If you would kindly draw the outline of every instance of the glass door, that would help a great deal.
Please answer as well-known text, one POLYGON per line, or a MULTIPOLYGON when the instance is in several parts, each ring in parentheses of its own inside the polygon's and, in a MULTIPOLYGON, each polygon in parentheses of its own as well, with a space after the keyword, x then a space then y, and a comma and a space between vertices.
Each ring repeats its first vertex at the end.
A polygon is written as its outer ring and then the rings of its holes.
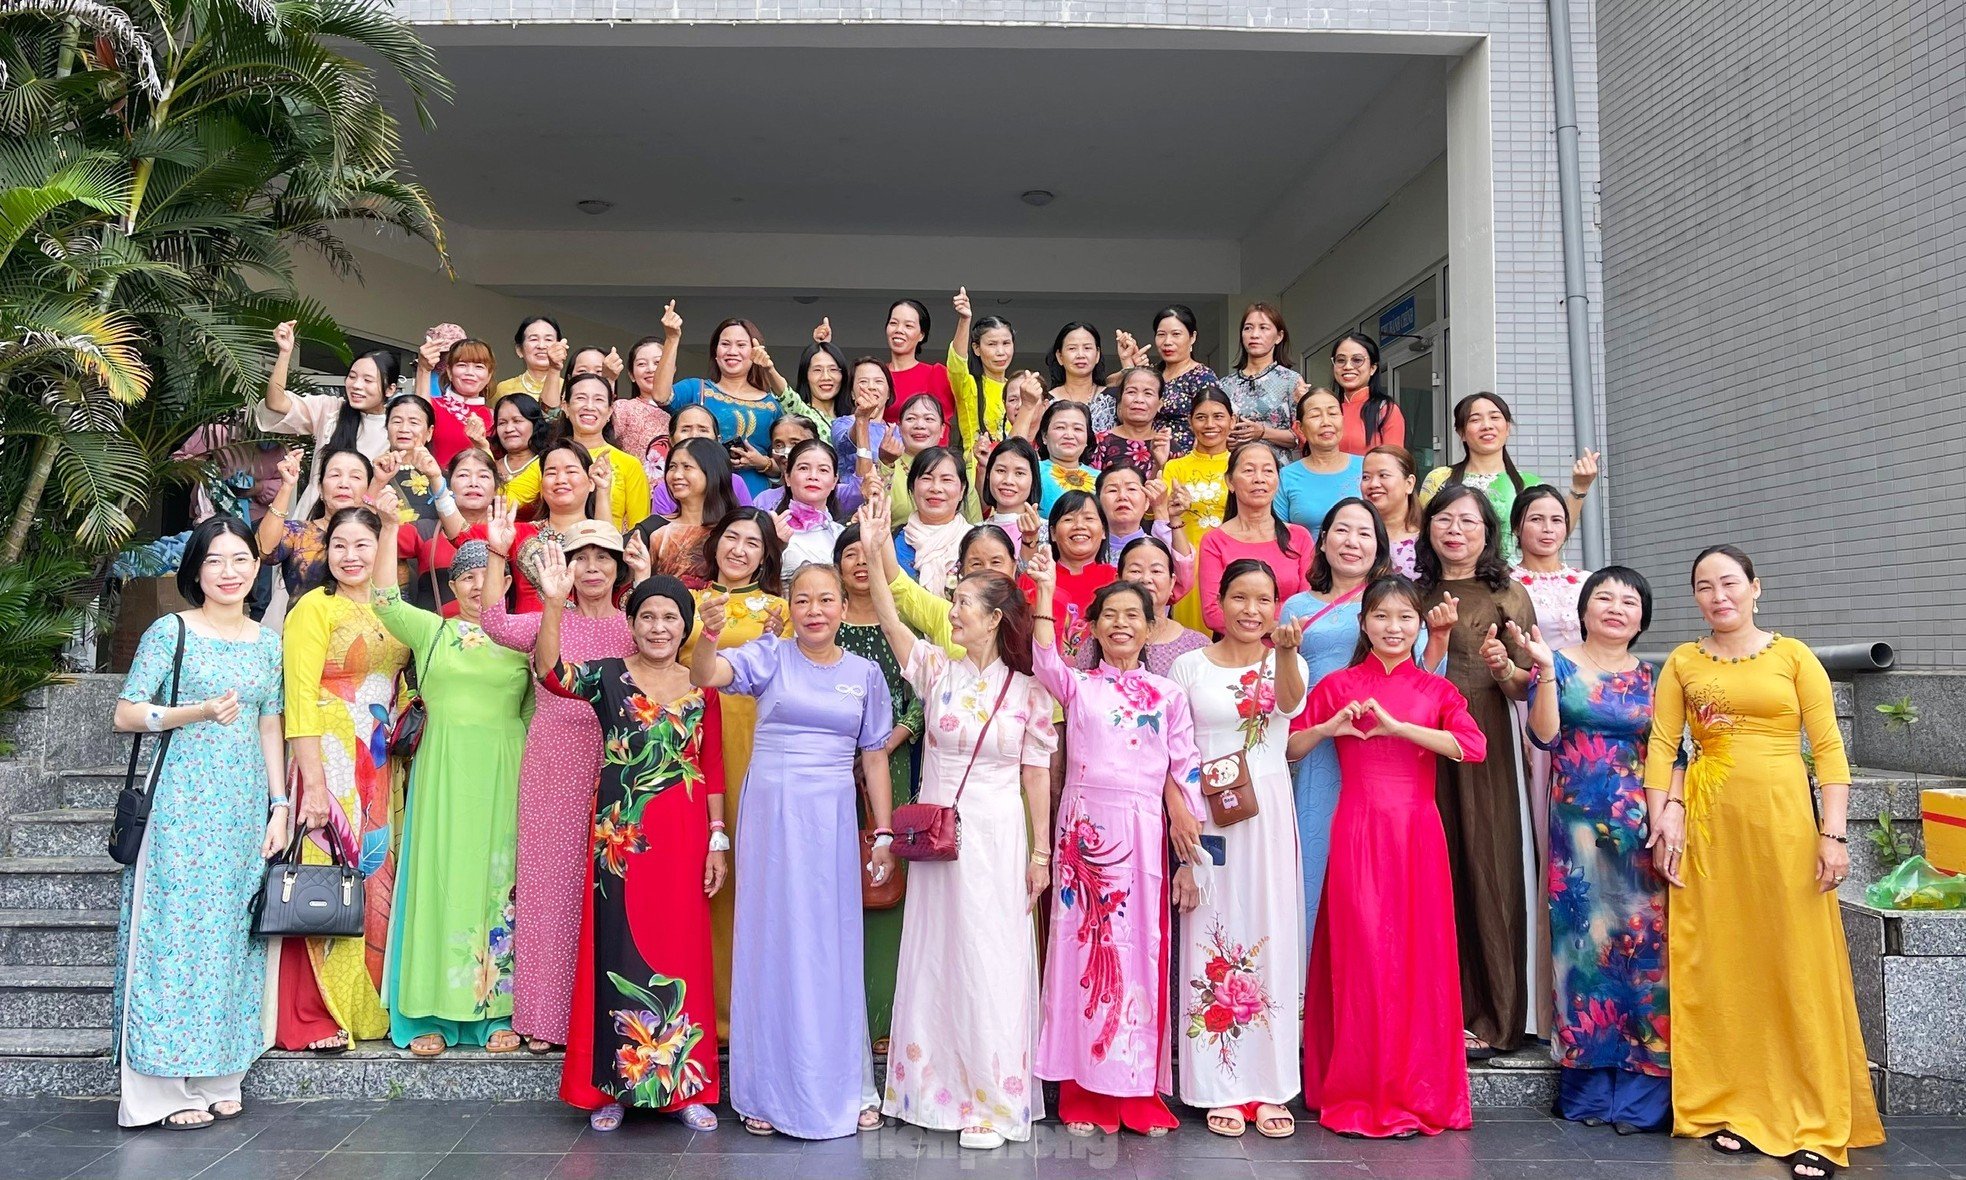
POLYGON ((1450 433, 1443 401, 1445 382, 1435 360, 1445 353, 1434 341, 1421 342, 1402 340, 1398 349, 1387 349, 1386 362, 1390 372, 1390 391, 1406 421, 1406 447, 1413 453, 1417 469, 1421 477, 1433 468, 1448 463, 1447 437, 1450 433))

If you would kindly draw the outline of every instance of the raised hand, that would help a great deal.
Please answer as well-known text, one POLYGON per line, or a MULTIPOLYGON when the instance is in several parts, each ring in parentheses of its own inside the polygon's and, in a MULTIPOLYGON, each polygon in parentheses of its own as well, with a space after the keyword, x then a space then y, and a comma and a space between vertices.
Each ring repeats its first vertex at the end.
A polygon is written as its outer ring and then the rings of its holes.
POLYGON ((616 348, 611 347, 602 362, 603 374, 612 385, 617 381, 625 369, 625 362, 616 348))
POLYGON ((1554 651, 1543 639, 1539 627, 1533 624, 1526 635, 1512 619, 1506 623, 1507 633, 1525 652, 1538 668, 1552 668, 1554 664, 1554 651))
POLYGON ((374 494, 373 501, 373 509, 386 527, 394 527, 401 519, 402 505, 401 498, 393 484, 387 484, 374 494))
POLYGON ((1459 621, 1458 600, 1453 594, 1444 594, 1441 602, 1426 612, 1426 622, 1429 632, 1443 634, 1451 630, 1459 621))
POLYGON ((885 494, 872 494, 871 490, 856 516, 861 526, 863 542, 871 546, 877 544, 880 538, 892 537, 892 507, 890 497, 885 494))
POLYGON ((1237 417, 1232 422, 1230 430, 1229 441, 1232 446, 1238 446, 1256 439, 1260 437, 1263 429, 1261 424, 1251 419, 1237 417))
POLYGON ((276 465, 276 472, 286 486, 295 487, 299 480, 303 457, 303 451, 296 447, 287 450, 276 465))
POLYGON ((1304 621, 1300 620, 1277 622, 1271 633, 1271 640, 1276 650, 1280 652, 1296 651, 1301 643, 1305 627, 1304 621))
POLYGON ((1168 515, 1165 520, 1172 527, 1184 519, 1192 506, 1192 498, 1184 485, 1175 484, 1170 487, 1167 507, 1168 515))
POLYGON ((1363 740, 1370 738, 1369 730, 1360 728, 1356 720, 1367 711, 1366 701, 1351 701, 1342 706, 1326 724, 1330 726, 1330 737, 1350 737, 1363 740))
MULTIPOLYGON (((415 470, 433 481, 442 477, 442 470, 427 447, 420 445, 412 449, 408 456, 408 463, 415 470)), ((475 420, 476 415, 468 415, 475 420)))
POLYGON ((966 320, 972 318, 972 308, 970 298, 967 294, 965 287, 959 287, 958 291, 953 298, 952 303, 958 318, 966 320))
POLYGON ((546 544, 538 547, 538 569, 534 579, 542 601, 552 606, 562 606, 573 592, 575 579, 566 559, 564 551, 558 545, 546 544))
POLYGON ((611 490, 614 474, 612 463, 606 457, 594 461, 589 470, 589 476, 596 494, 597 503, 603 504, 607 503, 611 490))
POLYGON ((1369 698, 1362 703, 1361 718, 1369 717, 1373 722, 1367 732, 1377 735, 1397 736, 1402 727, 1402 723, 1392 716, 1383 705, 1374 698, 1369 698))
POLYGON ((771 635, 782 635, 787 631, 788 620, 785 609, 776 602, 771 602, 766 606, 764 622, 764 633, 771 635))
POLYGON ((1600 474, 1600 451, 1588 450, 1574 462, 1571 475, 1571 494, 1581 497, 1587 493, 1600 474))
POLYGON ((789 511, 770 514, 774 527, 781 544, 787 543, 791 540, 793 533, 789 518, 789 511))
POLYGON ((629 569, 633 583, 639 583, 650 576, 652 563, 645 539, 639 529, 632 530, 624 547, 623 562, 629 569))
POLYGON ((420 368, 427 371, 434 372, 441 366, 446 347, 440 340, 426 339, 418 350, 418 363, 420 368))
POLYGON ((276 347, 280 354, 285 355, 291 354, 296 344, 296 337, 297 321, 289 320, 277 324, 274 329, 274 339, 276 347))
POLYGON ((828 344, 832 338, 832 331, 829 317, 825 317, 813 330, 812 338, 815 344, 828 344))
POLYGON ((1145 352, 1130 333, 1123 330, 1115 331, 1115 343, 1116 351, 1124 367, 1137 367, 1144 366, 1146 362, 1145 352))
POLYGON ((1488 668, 1491 675, 1498 679, 1504 678, 1510 674, 1514 663, 1506 646, 1498 636, 1498 628, 1492 623, 1487 629, 1479 650, 1480 656, 1488 668))
POLYGON ((682 318, 676 310, 676 301, 672 299, 666 303, 661 319, 661 323, 665 336, 672 340, 680 340, 683 324, 682 318))
POLYGON ((1054 590, 1056 585, 1056 573, 1055 564, 1050 554, 1042 547, 1033 547, 1026 560, 1025 573, 1041 592, 1054 590))
POLYGON ((775 367, 765 345, 760 341, 754 340, 752 348, 751 360, 753 366, 767 372, 774 371, 775 367))
POLYGON ((1171 427, 1161 427, 1152 434, 1150 445, 1150 450, 1155 459, 1157 464, 1164 465, 1168 460, 1173 438, 1171 427))
POLYGON ((1017 524, 1021 539, 1025 545, 1034 544, 1039 536, 1042 523, 1041 517, 1035 504, 1028 501, 1018 513, 1017 524))
POLYGON ((713 637, 721 633, 726 623, 729 598, 727 593, 718 591, 705 593, 698 601, 697 610, 703 634, 707 637, 713 637))
POLYGON ((972 451, 979 470, 986 464, 989 457, 995 446, 995 441, 986 433, 979 432, 972 451))
POLYGON ((549 345, 549 358, 552 368, 559 370, 564 370, 567 359, 570 354, 570 342, 562 336, 549 345))
POLYGON ((491 502, 486 523, 487 547, 494 554, 509 559, 516 536, 516 509, 514 504, 507 496, 499 495, 491 502))
POLYGON ((477 449, 488 449, 488 433, 484 420, 476 414, 467 411, 464 419, 463 430, 472 446, 477 449))
POLYGON ((882 463, 893 463, 905 455, 905 443, 901 436, 898 428, 890 426, 884 433, 882 441, 878 449, 878 457, 882 463))
POLYGON ((202 707, 208 719, 223 726, 231 724, 240 715, 240 703, 237 689, 228 689, 220 696, 204 701, 202 707))
POLYGON ((1025 397, 1024 392, 1025 378, 1029 375, 1021 372, 1007 377, 1003 394, 1004 404, 1004 416, 1006 422, 1015 422, 1022 413, 1025 397))

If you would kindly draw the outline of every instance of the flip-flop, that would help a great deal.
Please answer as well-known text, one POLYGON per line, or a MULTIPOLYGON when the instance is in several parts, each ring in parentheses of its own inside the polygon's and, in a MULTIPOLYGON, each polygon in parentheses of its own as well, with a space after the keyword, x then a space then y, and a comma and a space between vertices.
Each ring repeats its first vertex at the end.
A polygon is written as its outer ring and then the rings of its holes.
POLYGON ((421 1058, 434 1058, 442 1055, 448 1048, 441 1034, 422 1034, 412 1039, 408 1048, 412 1055, 421 1058))
POLYGON ((212 1116, 199 1121, 177 1122, 170 1121, 181 1115, 194 1115, 201 1114, 210 1115, 209 1111, 189 1108, 173 1112, 157 1124, 165 1129, 173 1131, 190 1131, 210 1128, 216 1120, 212 1116))
POLYGON ((743 1128, 748 1133, 762 1137, 767 1137, 776 1134, 775 1126, 764 1120, 746 1117, 742 1121, 743 1128))
POLYGON ((503 1029, 494 1032, 486 1041, 485 1052, 492 1054, 500 1054, 514 1052, 525 1046, 524 1039, 507 1029, 503 1029), (502 1041, 499 1039, 502 1033, 507 1039, 502 1041))
POLYGON ((214 1103, 211 1107, 207 1107, 207 1113, 210 1113, 215 1121, 227 1121, 241 1117, 244 1112, 243 1103, 234 1103, 234 1109, 228 1113, 217 1110, 218 1103, 214 1103))

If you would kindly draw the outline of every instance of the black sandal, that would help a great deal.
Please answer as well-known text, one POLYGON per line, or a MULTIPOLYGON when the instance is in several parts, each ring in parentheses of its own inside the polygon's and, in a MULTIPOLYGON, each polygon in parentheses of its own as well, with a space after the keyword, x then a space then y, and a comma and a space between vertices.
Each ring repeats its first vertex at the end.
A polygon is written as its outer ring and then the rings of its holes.
POLYGON ((1838 1172, 1838 1166, 1818 1153, 1806 1149, 1794 1153, 1786 1159, 1792 1174, 1798 1180, 1824 1180, 1838 1172), (1803 1166, 1818 1169, 1819 1176, 1805 1176, 1800 1170, 1803 1166))
POLYGON ((1709 1136, 1708 1141, 1713 1150, 1726 1155, 1740 1155, 1759 1151, 1743 1137, 1731 1131, 1720 1131, 1709 1136), (1722 1142, 1723 1137, 1734 1141, 1735 1146, 1729 1147, 1722 1142))

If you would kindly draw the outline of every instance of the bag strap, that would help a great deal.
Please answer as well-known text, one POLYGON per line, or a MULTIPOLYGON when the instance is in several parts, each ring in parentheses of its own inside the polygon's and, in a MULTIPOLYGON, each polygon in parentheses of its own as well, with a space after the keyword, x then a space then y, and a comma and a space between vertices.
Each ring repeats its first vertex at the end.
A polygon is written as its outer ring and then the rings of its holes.
POLYGON ((996 715, 1000 712, 1012 681, 1017 673, 1006 664, 1006 677, 994 706, 985 720, 951 804, 952 808, 959 802, 974 764, 996 715))
MULTIPOLYGON (((167 703, 169 707, 177 707, 181 681, 181 671, 188 629, 181 614, 175 614, 174 618, 178 625, 178 631, 172 666, 170 694, 167 703)), ((133 734, 131 750, 125 781, 131 784, 137 783, 137 772, 145 733, 133 734)), ((168 748, 172 731, 166 729, 159 737, 154 763, 160 762, 168 748)), ((141 789, 148 792, 150 776, 146 776, 141 789)))
POLYGON ((1306 630, 1332 610, 1359 596, 1365 588, 1365 583, 1360 583, 1321 608, 1307 619, 1304 624, 1306 630))

